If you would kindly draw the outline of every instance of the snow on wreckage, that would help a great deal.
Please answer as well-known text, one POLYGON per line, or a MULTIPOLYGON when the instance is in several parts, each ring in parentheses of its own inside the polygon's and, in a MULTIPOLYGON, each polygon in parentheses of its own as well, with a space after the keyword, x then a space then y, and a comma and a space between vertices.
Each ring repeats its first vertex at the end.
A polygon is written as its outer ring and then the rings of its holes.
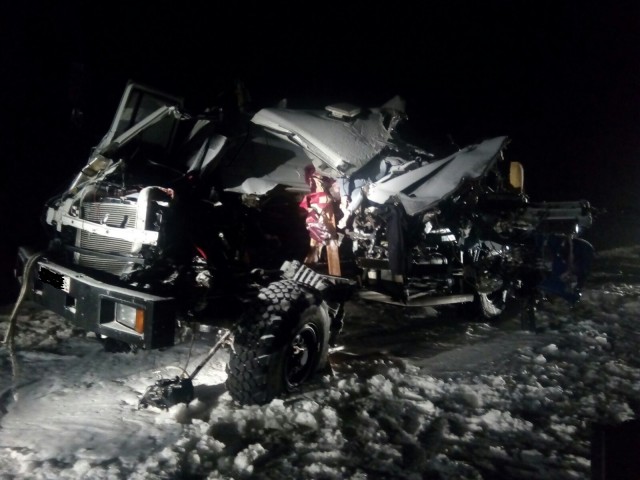
MULTIPOLYGON (((525 298, 530 314, 541 296, 555 293, 575 303, 588 273, 593 248, 577 235, 592 222, 587 201, 533 204, 524 193, 522 165, 502 161, 507 137, 492 138, 439 159, 399 137, 396 127, 406 118, 402 102, 396 98, 380 108, 364 110, 348 105, 333 105, 322 111, 262 109, 248 122, 229 121, 218 109, 194 117, 181 112, 181 100, 135 84, 128 85, 111 127, 69 189, 48 201, 45 220, 50 234, 49 248, 33 258, 25 247, 19 254, 27 266, 23 285, 39 303, 102 339, 108 348, 127 346, 154 348, 171 346, 184 328, 217 333, 217 340, 206 360, 221 346, 231 346, 227 386, 233 398, 244 403, 263 403, 298 388, 327 365, 328 351, 343 326, 344 304, 355 291, 361 298, 409 307, 469 302, 484 317, 498 316, 515 296, 525 298)), ((189 376, 159 382, 143 397, 143 403, 161 406, 191 399, 197 367, 189 376)))

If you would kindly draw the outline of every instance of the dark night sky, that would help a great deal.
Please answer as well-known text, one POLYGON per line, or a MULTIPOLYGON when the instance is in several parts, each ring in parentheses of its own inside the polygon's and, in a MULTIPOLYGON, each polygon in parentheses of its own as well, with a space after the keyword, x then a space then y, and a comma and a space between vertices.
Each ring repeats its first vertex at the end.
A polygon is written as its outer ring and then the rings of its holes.
POLYGON ((384 5, 334 6, 328 3, 293 3, 287 8, 254 7, 247 3, 222 8, 219 2, 152 2, 135 4, 99 2, 26 2, 4 10, 0 16, 2 87, 2 211, 4 219, 22 226, 8 236, 9 247, 36 230, 42 201, 63 188, 86 159, 90 148, 104 133, 128 78, 184 96, 193 111, 211 103, 239 77, 249 87, 255 108, 271 105, 284 96, 292 107, 319 107, 338 100, 376 107, 397 93, 407 100, 410 122, 426 141, 438 144, 448 133, 461 145, 496 135, 509 135, 513 141, 507 154, 525 164, 527 189, 535 201, 587 197, 600 206, 637 208, 640 204, 637 186, 640 181, 640 3, 621 3, 493 1, 423 2, 419 8, 404 2, 388 2, 384 5), (86 115, 82 129, 69 122, 72 104, 80 104, 86 115))

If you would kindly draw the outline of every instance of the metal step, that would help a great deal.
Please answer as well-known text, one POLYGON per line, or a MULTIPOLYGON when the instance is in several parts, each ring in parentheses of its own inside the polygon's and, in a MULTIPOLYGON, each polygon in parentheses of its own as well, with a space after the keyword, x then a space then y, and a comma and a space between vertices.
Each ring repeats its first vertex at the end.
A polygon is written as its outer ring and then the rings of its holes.
POLYGON ((369 290, 362 290, 357 293, 357 298, 367 301, 371 301, 400 306, 409 307, 422 307, 444 305, 471 302, 475 299, 473 294, 461 294, 438 296, 429 297, 427 294, 418 294, 409 297, 406 303, 393 298, 389 295, 369 290))

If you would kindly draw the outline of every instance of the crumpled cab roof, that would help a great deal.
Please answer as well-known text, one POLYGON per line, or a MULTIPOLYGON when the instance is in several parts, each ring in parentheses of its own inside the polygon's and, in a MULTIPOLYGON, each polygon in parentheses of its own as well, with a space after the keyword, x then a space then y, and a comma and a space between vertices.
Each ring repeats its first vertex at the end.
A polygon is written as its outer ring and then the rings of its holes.
POLYGON ((391 134, 384 125, 384 114, 378 110, 368 110, 354 118, 346 120, 336 118, 326 111, 281 109, 267 108, 261 110, 254 115, 252 122, 263 127, 273 134, 302 147, 312 160, 318 160, 335 171, 335 176, 349 176, 372 160, 389 142, 391 134))
MULTIPOLYGON (((384 161, 383 148, 393 144, 390 131, 385 128, 383 111, 374 109, 347 120, 335 118, 323 111, 276 109, 262 109, 253 117, 252 122, 263 127, 269 132, 293 144, 300 146, 317 167, 329 167, 335 177, 348 177, 357 172, 374 159, 384 161)), ((445 158, 432 160, 417 167, 413 167, 372 181, 368 188, 368 200, 382 204, 392 199, 400 202, 411 216, 433 207, 454 193, 464 180, 477 179, 486 173, 496 162, 500 152, 507 142, 507 137, 502 136, 486 140, 476 145, 466 147, 445 158)), ((273 176, 269 180, 277 181, 273 176)), ((412 161, 406 157, 405 162, 412 161)))

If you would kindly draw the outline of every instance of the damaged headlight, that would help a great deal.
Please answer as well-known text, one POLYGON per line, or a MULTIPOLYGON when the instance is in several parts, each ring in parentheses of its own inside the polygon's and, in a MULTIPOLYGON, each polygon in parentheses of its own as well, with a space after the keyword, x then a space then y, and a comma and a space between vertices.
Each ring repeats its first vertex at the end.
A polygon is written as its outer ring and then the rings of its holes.
POLYGON ((115 321, 134 330, 138 333, 144 333, 144 322, 145 310, 131 306, 117 303, 115 306, 115 321))

